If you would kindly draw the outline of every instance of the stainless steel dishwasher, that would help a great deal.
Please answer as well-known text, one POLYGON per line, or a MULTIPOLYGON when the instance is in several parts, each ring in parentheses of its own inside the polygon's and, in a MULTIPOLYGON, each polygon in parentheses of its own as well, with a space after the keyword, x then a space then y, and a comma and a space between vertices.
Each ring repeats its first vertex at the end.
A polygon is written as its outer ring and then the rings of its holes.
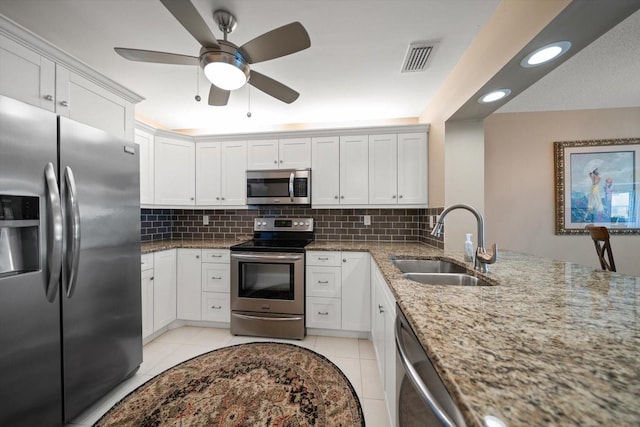
POLYGON ((460 427, 466 426, 461 413, 452 399, 416 336, 410 326, 400 307, 396 308, 397 315, 395 325, 396 355, 398 360, 396 378, 397 427, 429 427, 433 426, 460 427))

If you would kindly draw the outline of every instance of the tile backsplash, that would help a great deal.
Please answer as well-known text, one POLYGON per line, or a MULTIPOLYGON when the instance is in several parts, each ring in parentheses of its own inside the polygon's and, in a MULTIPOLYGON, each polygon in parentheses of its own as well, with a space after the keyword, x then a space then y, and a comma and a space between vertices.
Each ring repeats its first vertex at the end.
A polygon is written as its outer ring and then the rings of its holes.
POLYGON ((442 208, 414 209, 317 209, 294 207, 267 207, 256 209, 196 210, 188 209, 141 209, 141 241, 172 239, 198 240, 205 239, 248 239, 252 236, 254 217, 314 217, 316 240, 370 241, 375 242, 422 242, 438 247, 444 247, 442 238, 436 239, 429 235, 429 216, 434 216, 442 212, 442 208), (371 225, 364 225, 364 215, 371 216, 371 225), (203 215, 209 216, 209 225, 203 225, 203 215))

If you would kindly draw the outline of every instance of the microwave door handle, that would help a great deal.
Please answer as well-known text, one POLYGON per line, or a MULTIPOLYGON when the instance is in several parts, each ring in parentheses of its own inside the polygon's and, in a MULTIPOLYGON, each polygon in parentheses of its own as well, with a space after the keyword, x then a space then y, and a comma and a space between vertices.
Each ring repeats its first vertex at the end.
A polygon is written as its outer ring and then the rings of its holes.
POLYGON ((291 172, 289 180, 289 189, 290 199, 292 203, 294 200, 294 172, 291 172))

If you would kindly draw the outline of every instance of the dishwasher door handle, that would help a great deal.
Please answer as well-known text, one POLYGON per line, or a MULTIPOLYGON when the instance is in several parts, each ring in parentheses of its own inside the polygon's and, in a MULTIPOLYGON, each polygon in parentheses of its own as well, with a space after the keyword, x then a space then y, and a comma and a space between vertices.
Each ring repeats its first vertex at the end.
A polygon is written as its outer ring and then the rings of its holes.
POLYGON ((445 427, 457 427, 457 426, 436 400, 428 388, 424 383, 408 357, 406 347, 402 335, 404 327, 402 321, 398 315, 395 321, 395 338, 396 346, 402 364, 407 376, 415 388, 422 400, 428 405, 435 415, 445 427))

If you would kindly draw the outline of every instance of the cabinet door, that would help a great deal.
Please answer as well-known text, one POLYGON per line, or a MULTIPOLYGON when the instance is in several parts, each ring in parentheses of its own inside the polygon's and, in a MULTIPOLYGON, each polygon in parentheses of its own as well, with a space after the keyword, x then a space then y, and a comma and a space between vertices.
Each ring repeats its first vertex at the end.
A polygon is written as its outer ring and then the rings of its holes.
POLYGON ((133 104, 117 95, 80 75, 68 70, 60 65, 56 65, 56 113, 72 119, 106 131, 113 135, 129 140, 133 140, 133 104))
POLYGON ((135 137, 134 141, 139 145, 140 169, 140 204, 153 204, 154 200, 154 150, 153 135, 138 129, 135 129, 135 137))
POLYGON ((247 142, 247 169, 251 170, 262 169, 276 169, 279 167, 278 156, 278 140, 274 139, 268 139, 266 140, 251 140, 247 142))
POLYGON ((385 282, 385 289, 383 289, 382 296, 384 303, 384 378, 383 385, 389 420, 396 420, 396 363, 395 328, 396 307, 395 302, 391 295, 385 282))
POLYGON ((55 111, 55 64, 37 53, 0 34, 0 94, 4 95, 50 111, 55 111))
POLYGON ((394 133, 389 135, 369 135, 369 204, 397 204, 397 176, 398 172, 397 149, 397 137, 394 133))
POLYGON ((221 142, 204 142, 196 144, 196 205, 221 205, 221 183, 220 179, 221 171, 221 142))
POLYGON ((203 292, 202 295, 202 320, 230 323, 230 295, 227 293, 203 292))
POLYGON ((202 291, 201 280, 201 249, 178 249, 177 258, 177 318, 187 320, 201 320, 201 295, 202 291))
POLYGON ((155 172, 154 176, 155 190, 155 204, 162 205, 195 205, 195 170, 194 166, 195 148, 193 142, 157 136, 155 140, 154 154, 155 158, 155 172))
POLYGON ((368 204, 368 185, 369 181, 368 154, 368 136, 364 135, 354 136, 340 137, 340 204, 351 204, 364 205, 368 204))
POLYGON ((222 150, 221 179, 222 190, 221 205, 236 205, 234 206, 246 205, 246 181, 247 159, 247 145, 246 141, 224 142, 221 149, 222 150))
POLYGON ((370 331, 370 311, 371 307, 370 272, 370 257, 368 253, 352 252, 343 251, 342 256, 343 260, 342 269, 342 329, 353 331, 370 331))
POLYGON ((312 138, 312 205, 335 205, 339 204, 340 188, 340 146, 338 137, 320 137, 316 138, 312 138))
POLYGON ((306 326, 327 329, 340 329, 341 323, 341 302, 340 298, 332 298, 306 297, 306 326))
POLYGON ((279 139, 279 167, 281 168, 298 169, 311 168, 311 138, 291 138, 289 139, 279 139))
POLYGON ((154 331, 156 331, 172 322, 176 319, 176 249, 172 250, 162 251, 154 253, 154 298, 153 311, 154 331))
POLYGON ((425 133, 412 133, 410 134, 398 134, 398 203, 403 204, 427 204, 427 155, 427 138, 425 133))
POLYGON ((149 269, 142 271, 141 276, 142 325, 142 337, 145 338, 152 334, 154 330, 153 320, 154 310, 154 269, 149 269))
POLYGON ((329 267, 307 266, 306 271, 306 295, 318 297, 341 298, 341 267, 329 267))

